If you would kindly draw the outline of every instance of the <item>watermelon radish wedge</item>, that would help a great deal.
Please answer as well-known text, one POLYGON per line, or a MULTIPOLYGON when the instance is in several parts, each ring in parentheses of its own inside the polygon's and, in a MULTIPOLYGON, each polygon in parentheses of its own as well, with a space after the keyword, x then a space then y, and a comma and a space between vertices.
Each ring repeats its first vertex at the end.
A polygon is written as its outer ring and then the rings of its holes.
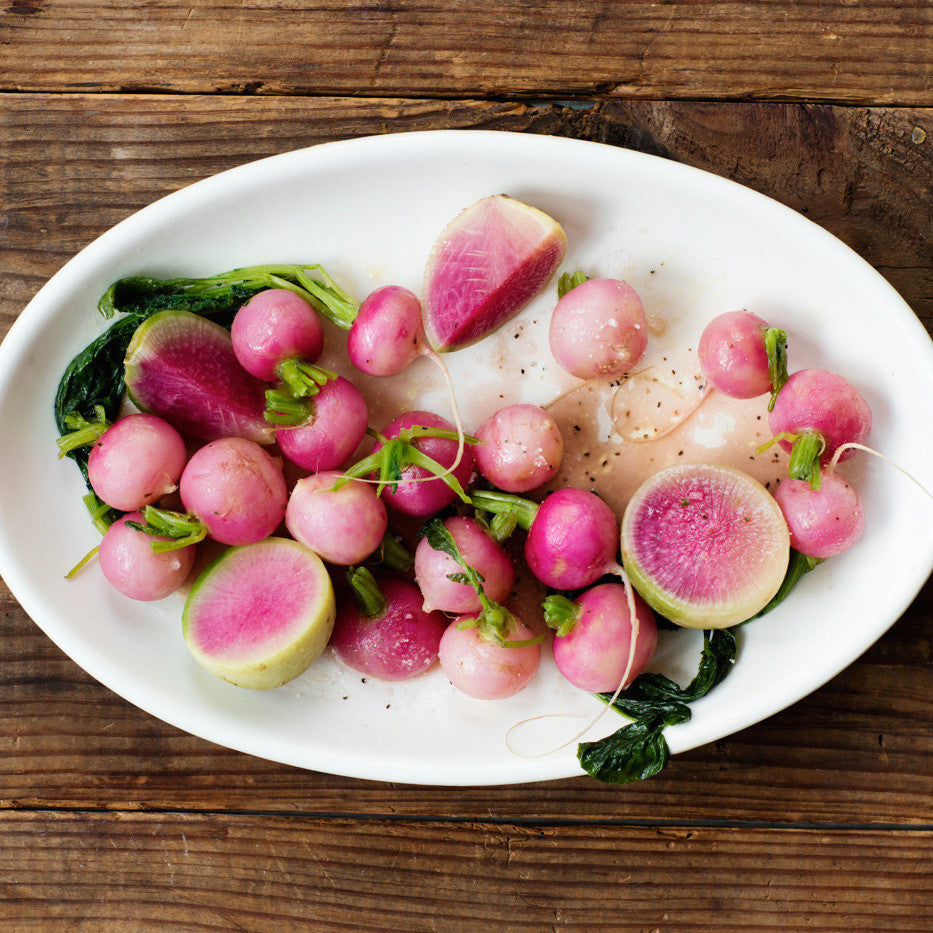
POLYGON ((223 327, 197 314, 182 310, 165 310, 154 314, 138 327, 129 344, 124 362, 126 388, 131 401, 141 410, 160 416, 185 436, 208 441, 234 436, 266 444, 274 440, 274 429, 265 419, 265 385, 242 369, 235 356, 230 333, 223 327))
POLYGON ((635 589, 654 610, 674 623, 689 628, 726 628, 752 617, 770 601, 783 581, 789 562, 789 532, 775 499, 757 480, 734 468, 708 464, 680 464, 649 477, 635 493, 625 509, 621 529, 622 563, 635 589))
POLYGON ((183 612, 183 634, 188 647, 195 659, 216 676, 237 686, 264 691, 281 685, 301 675, 320 656, 330 639, 336 615, 335 599, 331 581, 323 562, 314 552, 292 539, 270 537, 258 543, 230 548, 204 570, 193 585, 183 612))
POLYGON ((482 199, 462 212, 449 223, 435 243, 426 265, 422 298, 422 311, 425 333, 432 348, 440 352, 455 350, 475 343, 514 317, 545 285, 563 258, 566 248, 566 235, 558 223, 542 211, 504 195, 494 195, 482 199))

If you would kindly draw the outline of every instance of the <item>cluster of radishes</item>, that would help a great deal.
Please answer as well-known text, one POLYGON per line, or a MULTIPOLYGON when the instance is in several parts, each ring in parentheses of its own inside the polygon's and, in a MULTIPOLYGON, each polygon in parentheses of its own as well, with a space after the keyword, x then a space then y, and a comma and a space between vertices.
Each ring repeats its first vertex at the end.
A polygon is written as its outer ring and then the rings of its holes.
POLYGON ((823 369, 804 369, 787 376, 784 346, 786 334, 745 309, 722 314, 708 323, 699 340, 698 353, 703 374, 712 387, 733 398, 751 398, 771 392, 768 423, 774 440, 790 453, 789 474, 773 491, 789 529, 792 548, 809 557, 822 559, 842 553, 856 542, 863 531, 864 515, 857 491, 835 471, 836 464, 863 448, 871 430, 871 409, 856 389, 843 377, 823 369))

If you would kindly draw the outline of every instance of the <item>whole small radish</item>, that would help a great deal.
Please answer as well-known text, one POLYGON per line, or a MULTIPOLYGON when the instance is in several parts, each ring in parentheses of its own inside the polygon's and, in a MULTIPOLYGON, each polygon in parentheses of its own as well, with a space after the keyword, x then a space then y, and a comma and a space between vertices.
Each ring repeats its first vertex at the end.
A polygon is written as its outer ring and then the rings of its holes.
POLYGON ((285 515, 286 527, 292 536, 330 563, 341 565, 356 564, 366 559, 379 547, 387 528, 387 516, 385 507, 372 486, 362 482, 353 480, 334 488, 343 475, 333 471, 322 471, 303 478, 296 483, 289 498, 285 515))
POLYGON ((540 640, 530 628, 514 618, 508 631, 506 644, 494 639, 477 622, 476 618, 468 615, 460 617, 450 624, 442 637, 439 648, 440 665, 446 676, 459 691, 478 699, 502 699, 515 695, 529 684, 539 669, 541 654, 540 640))
POLYGON ((589 692, 614 692, 620 685, 623 690, 642 672, 653 654, 657 643, 657 628, 654 614, 637 593, 632 592, 635 608, 635 645, 632 653, 633 625, 626 587, 617 583, 607 583, 592 587, 572 601, 558 594, 545 599, 545 621, 557 631, 552 646, 555 662, 562 675, 574 685, 589 692))
MULTIPOLYGON (((427 537, 423 537, 416 548, 414 565, 416 581, 423 595, 425 611, 438 610, 449 613, 479 612, 482 607, 480 598, 473 585, 450 578, 462 577, 461 566, 450 554, 434 548, 427 537)), ((500 602, 508 598, 515 580, 515 572, 512 560, 502 546, 492 539, 475 519, 457 516, 444 520, 443 524, 464 560, 481 576, 484 593, 489 600, 500 602)))
MULTIPOLYGON (((791 451, 789 474, 794 479, 809 479, 815 488, 819 487, 820 476, 819 465, 829 463, 838 449, 849 443, 864 444, 871 430, 872 418, 870 407, 852 384, 837 374, 821 369, 808 369, 793 373, 778 394, 769 417, 769 429, 785 450, 791 451)), ((837 459, 845 460, 855 452, 846 448, 837 459)))
POLYGON ((402 371, 420 355, 437 356, 426 344, 424 336, 421 305, 417 296, 406 288, 390 285, 376 289, 362 302, 347 336, 347 349, 350 360, 362 373, 382 377, 396 375, 402 371))
POLYGON ((417 587, 407 581, 392 577, 375 578, 366 567, 356 567, 347 575, 355 600, 346 600, 339 606, 331 644, 336 656, 350 667, 364 674, 391 681, 407 680, 419 676, 437 663, 440 642, 448 621, 438 612, 425 612, 421 606, 421 595, 417 587))
POLYGON ((613 279, 587 279, 581 272, 577 275, 585 280, 564 291, 574 281, 574 277, 562 276, 560 289, 562 293, 552 314, 549 331, 549 341, 552 355, 564 369, 582 380, 621 375, 629 372, 643 355, 647 345, 647 327, 643 305, 637 293, 626 283, 613 279))
POLYGON ((771 326, 757 315, 743 309, 718 315, 705 326, 698 344, 698 356, 703 376, 712 387, 730 397, 743 399, 752 398, 771 392, 776 394, 787 380, 786 363, 786 333, 771 326))
POLYGON ((127 522, 144 523, 143 513, 136 511, 123 516, 112 524, 104 535, 98 550, 98 561, 105 578, 119 592, 135 600, 150 601, 161 599, 177 591, 188 577, 196 557, 196 545, 164 552, 155 552, 152 547, 153 537, 130 526, 127 522))
POLYGON ((516 404, 500 409, 484 422, 476 432, 478 443, 473 449, 477 471, 498 488, 513 493, 527 492, 540 487, 555 475, 562 461, 564 445, 560 430, 554 418, 542 408, 528 404, 516 404))
POLYGON ((207 536, 223 544, 236 545, 256 543, 272 534, 284 518, 288 494, 280 460, 272 457, 258 443, 237 437, 231 437, 208 443, 192 455, 180 478, 179 491, 186 514, 148 507, 144 511, 147 532, 172 538, 171 542, 153 541, 153 550, 167 550, 195 543, 207 536))
POLYGON ((773 494, 785 518, 790 534, 790 546, 805 556, 823 559, 840 554, 853 545, 861 536, 864 526, 864 513, 858 493, 852 486, 836 473, 827 470, 823 472, 820 489, 813 489, 808 481, 785 478, 776 487, 773 494))
POLYGON ((332 470, 340 466, 353 454, 366 432, 368 417, 368 409, 363 395, 353 384, 341 375, 324 384, 313 398, 301 401, 306 420, 294 426, 279 427, 276 432, 276 439, 283 454, 289 461, 304 469, 312 471, 332 470))
POLYGON ((102 408, 95 423, 82 418, 72 423, 81 425, 76 430, 60 439, 59 447, 62 455, 80 446, 92 445, 87 462, 88 476, 92 489, 104 503, 121 511, 135 511, 153 503, 175 490, 187 459, 185 443, 177 430, 159 416, 142 413, 130 414, 110 424, 104 417, 102 408))

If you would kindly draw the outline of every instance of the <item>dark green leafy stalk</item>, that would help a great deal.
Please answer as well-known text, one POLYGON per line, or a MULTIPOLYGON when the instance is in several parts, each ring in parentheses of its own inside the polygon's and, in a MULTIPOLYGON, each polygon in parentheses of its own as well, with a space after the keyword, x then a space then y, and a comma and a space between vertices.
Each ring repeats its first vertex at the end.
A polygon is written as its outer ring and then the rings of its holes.
POLYGON ((574 288, 589 280, 589 276, 580 270, 573 273, 564 273, 559 277, 558 284, 558 299, 562 298, 566 294, 574 288))
POLYGON ((491 490, 477 490, 472 494, 470 501, 474 508, 491 513, 496 516, 503 515, 510 519, 514 519, 515 523, 525 530, 529 529, 537 513, 538 503, 512 494, 491 490))
POLYGON ((385 611, 386 605, 386 600, 374 576, 370 570, 362 566, 348 568, 346 575, 347 580, 353 591, 360 613, 367 618, 374 618, 381 615, 385 611))
POLYGON ((788 477, 795 479, 809 481, 811 489, 819 490, 821 486, 820 457, 825 448, 825 442, 821 434, 813 432, 805 432, 798 435, 794 440, 788 464, 788 477))
POLYGON ((170 538, 166 541, 156 540, 151 542, 152 550, 157 553, 179 549, 199 542, 207 536, 207 528, 200 520, 189 514, 148 506, 143 511, 144 523, 133 521, 127 521, 127 526, 150 535, 170 538))
POLYGON ((775 595, 756 615, 742 624, 765 615, 771 611, 786 598, 803 576, 817 566, 823 559, 804 555, 791 548, 788 568, 783 581, 775 595))
POLYGON ((585 771, 603 782, 621 784, 648 778, 663 769, 669 759, 669 749, 662 731, 668 726, 688 721, 692 717, 688 704, 705 695, 727 675, 735 661, 736 641, 732 629, 704 631, 704 643, 697 674, 685 689, 661 674, 642 674, 613 701, 611 694, 602 693, 597 696, 634 722, 599 741, 579 743, 578 760, 585 771))
POLYGON ((768 362, 771 391, 768 407, 768 412, 772 411, 778 394, 788 380, 787 361, 787 335, 785 331, 778 328, 770 327, 765 331, 764 340, 768 362))
POLYGON ((487 598, 483 585, 484 579, 480 573, 465 561, 457 545, 449 531, 440 519, 435 517, 430 520, 424 525, 422 532, 433 549, 449 555, 462 568, 464 572, 447 575, 450 580, 472 586, 477 594, 482 608, 478 616, 457 624, 461 628, 479 626, 483 636, 504 647, 522 647, 538 644, 545 639, 543 635, 528 639, 514 640, 507 637, 516 624, 516 620, 506 607, 487 598))

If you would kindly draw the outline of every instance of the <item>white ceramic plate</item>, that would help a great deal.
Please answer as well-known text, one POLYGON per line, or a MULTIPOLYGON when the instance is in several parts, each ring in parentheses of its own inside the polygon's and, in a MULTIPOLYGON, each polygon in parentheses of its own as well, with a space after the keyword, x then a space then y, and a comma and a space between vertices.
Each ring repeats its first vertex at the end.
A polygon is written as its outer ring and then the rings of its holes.
MULTIPOLYGON (((69 583, 62 573, 99 540, 80 502, 84 489, 73 463, 57 460, 51 398, 67 360, 104 328, 95 303, 112 280, 129 274, 196 275, 262 262, 319 262, 358 296, 389 281, 417 289, 428 248, 449 218, 482 196, 505 191, 554 215, 568 231, 569 251, 563 269, 583 268, 626 278, 640 291, 648 310, 696 333, 717 312, 745 306, 794 333, 792 369, 821 364, 855 380, 875 412, 874 445, 933 489, 929 439, 933 434, 933 349, 925 329, 891 287, 846 246, 789 209, 726 180, 664 160, 603 145, 519 134, 447 131, 393 135, 329 144, 252 163, 182 189, 130 217, 87 247, 50 280, 15 322, 0 350, 0 573, 25 610, 67 654, 103 684, 151 714, 206 739, 268 759, 336 774, 423 784, 503 784, 578 775, 574 744, 543 757, 520 757, 505 745, 508 727, 532 715, 572 713, 582 718, 544 720, 525 747, 542 751, 568 738, 601 704, 564 683, 547 662, 533 687, 505 702, 475 701, 455 693, 438 670, 409 684, 365 683, 325 657, 293 685, 258 695, 220 682, 193 663, 181 639, 179 599, 140 605, 111 592, 94 567, 69 583)), ((925 497, 896 471, 874 459, 858 469, 868 528, 861 543, 804 579, 790 601, 743 633, 739 662, 727 680, 693 707, 693 720, 666 732, 674 753, 716 740, 780 710, 823 684, 859 656, 909 605, 933 567, 933 515, 925 497)), ((450 357, 472 427, 498 400, 489 387, 505 383, 508 399, 546 401, 563 384, 538 339, 554 299, 550 288, 505 335, 450 357)), ((698 644, 695 632, 666 637, 656 666, 684 679, 695 669, 698 644)), ((606 734, 623 722, 612 714, 593 733, 606 734)), ((433 372, 425 360, 415 375, 433 385, 433 372)))

